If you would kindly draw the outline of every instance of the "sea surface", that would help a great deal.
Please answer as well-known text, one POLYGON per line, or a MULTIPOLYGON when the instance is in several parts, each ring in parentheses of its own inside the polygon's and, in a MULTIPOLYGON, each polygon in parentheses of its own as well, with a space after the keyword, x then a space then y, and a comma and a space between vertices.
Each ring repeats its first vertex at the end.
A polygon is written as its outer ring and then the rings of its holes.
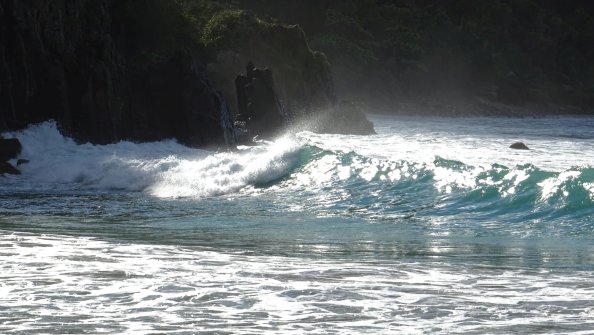
POLYGON ((371 136, 320 135, 303 131, 227 153, 191 149, 171 141, 137 144, 126 142, 101 146, 76 143, 60 135, 55 124, 45 123, 6 136, 18 136, 24 147, 21 158, 29 159, 20 176, 0 177, 0 334, 573 334, 594 334, 594 117, 496 118, 425 118, 370 115, 378 134, 371 136), (516 140, 526 143, 530 151, 508 149, 516 140))

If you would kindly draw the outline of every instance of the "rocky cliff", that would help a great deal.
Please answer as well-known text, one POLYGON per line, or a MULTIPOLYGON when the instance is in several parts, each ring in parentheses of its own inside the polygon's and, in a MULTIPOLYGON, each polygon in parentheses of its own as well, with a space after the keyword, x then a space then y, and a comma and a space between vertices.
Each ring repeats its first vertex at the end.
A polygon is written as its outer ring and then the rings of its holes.
POLYGON ((112 141, 119 135, 115 128, 121 116, 121 95, 119 91, 123 74, 122 61, 114 47, 112 38, 109 33, 110 25, 107 1, 39 1, 1 0, 0 5, 0 99, 0 127, 7 129, 19 128, 31 123, 54 119, 59 121, 62 129, 81 139, 102 142, 112 141))
MULTIPOLYGON (((203 36, 203 41, 206 46, 214 51, 214 59, 208 63, 208 74, 236 113, 242 114, 240 86, 237 85, 236 76, 244 71, 245 65, 251 63, 271 70, 274 78, 274 92, 278 100, 278 113, 265 111, 275 109, 274 106, 261 108, 261 115, 268 114, 268 118, 258 117, 252 120, 252 126, 248 125, 253 135, 255 128, 261 134, 278 132, 279 114, 283 116, 287 125, 297 129, 328 133, 359 134, 363 135, 375 133, 371 122, 367 120, 363 112, 350 102, 337 102, 330 65, 325 55, 310 48, 304 31, 298 25, 286 25, 262 20, 249 11, 241 10, 225 10, 214 15, 206 25, 203 36)), ((273 82, 272 78, 263 81, 273 82)), ((246 79, 250 79, 249 72, 246 79)))
POLYGON ((330 108, 335 102, 334 86, 329 64, 324 54, 310 50, 304 31, 298 26, 273 23, 262 20, 249 11, 235 10, 225 10, 213 16, 206 26, 203 38, 206 46, 214 50, 215 57, 208 65, 209 75, 228 101, 234 110, 237 110, 236 94, 234 81, 237 74, 243 72, 247 63, 252 62, 257 66, 267 67, 273 71, 276 91, 283 106, 291 120, 330 108))
MULTIPOLYGON (((211 15, 199 9, 197 18, 183 2, 170 0, 40 0, 34 1, 0 0, 0 131, 19 129, 30 124, 52 119, 57 121, 62 132, 80 141, 101 144, 122 140, 151 141, 174 138, 186 145, 197 147, 231 147, 235 145, 234 119, 238 113, 235 79, 242 72, 249 60, 274 72, 274 96, 286 120, 294 121, 331 110, 337 112, 330 66, 324 55, 309 48, 304 32, 298 27, 263 21, 245 10, 216 10, 211 15)), ((259 133, 275 133, 287 125, 262 118, 259 133)))
POLYGON ((33 123, 55 118, 62 131, 78 140, 96 143, 108 143, 124 139, 138 141, 146 141, 173 138, 192 146, 218 146, 233 143, 232 122, 224 101, 210 85, 204 74, 203 67, 190 48, 181 48, 149 62, 142 62, 135 58, 137 54, 119 46, 121 37, 131 35, 124 33, 135 28, 133 18, 122 16, 122 5, 132 1, 88 0, 42 0, 38 1, 0 0, 0 130, 17 129, 33 123), (114 11, 118 11, 116 16, 118 23, 113 21, 114 11))

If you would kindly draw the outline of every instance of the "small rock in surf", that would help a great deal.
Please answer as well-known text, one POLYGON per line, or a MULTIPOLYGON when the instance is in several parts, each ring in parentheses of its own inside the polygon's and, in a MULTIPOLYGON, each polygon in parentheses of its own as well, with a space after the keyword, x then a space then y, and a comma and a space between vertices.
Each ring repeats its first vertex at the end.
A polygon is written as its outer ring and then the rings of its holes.
POLYGON ((529 150, 529 149, 524 143, 520 142, 516 142, 511 145, 510 146, 509 148, 520 150, 529 150))

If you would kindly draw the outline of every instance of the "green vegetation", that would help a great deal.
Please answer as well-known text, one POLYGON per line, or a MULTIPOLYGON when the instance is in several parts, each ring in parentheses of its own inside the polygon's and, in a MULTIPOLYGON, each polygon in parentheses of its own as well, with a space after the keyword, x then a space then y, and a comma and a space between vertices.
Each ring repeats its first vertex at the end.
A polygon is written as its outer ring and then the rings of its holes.
POLYGON ((262 20, 254 16, 247 12, 237 9, 225 9, 214 14, 210 20, 205 24, 202 36, 202 41, 205 46, 218 49, 233 48, 240 48, 245 42, 250 40, 259 35, 266 32, 270 32, 273 28, 274 24, 262 20))
POLYGON ((129 58, 136 60, 134 65, 142 67, 165 61, 183 49, 189 48, 199 52, 203 48, 201 39, 203 28, 209 20, 220 8, 215 2, 200 0, 117 0, 112 6, 112 24, 119 49, 124 51, 129 58))

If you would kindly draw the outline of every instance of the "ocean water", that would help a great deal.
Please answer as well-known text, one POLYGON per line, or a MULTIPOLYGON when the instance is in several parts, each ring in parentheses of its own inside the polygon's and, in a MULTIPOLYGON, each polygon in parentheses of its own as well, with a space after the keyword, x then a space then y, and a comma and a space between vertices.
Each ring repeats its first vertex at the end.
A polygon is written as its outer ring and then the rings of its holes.
POLYGON ((347 334, 594 334, 594 117, 506 118, 421 118, 372 115, 378 136, 324 135, 302 132, 231 152, 215 152, 186 148, 173 141, 138 144, 126 142, 102 146, 78 144, 60 135, 53 123, 45 123, 6 136, 17 136, 25 146, 21 157, 29 159, 20 176, 0 177, 0 334, 347 334), (507 148, 517 140, 530 146, 529 152, 507 148))

